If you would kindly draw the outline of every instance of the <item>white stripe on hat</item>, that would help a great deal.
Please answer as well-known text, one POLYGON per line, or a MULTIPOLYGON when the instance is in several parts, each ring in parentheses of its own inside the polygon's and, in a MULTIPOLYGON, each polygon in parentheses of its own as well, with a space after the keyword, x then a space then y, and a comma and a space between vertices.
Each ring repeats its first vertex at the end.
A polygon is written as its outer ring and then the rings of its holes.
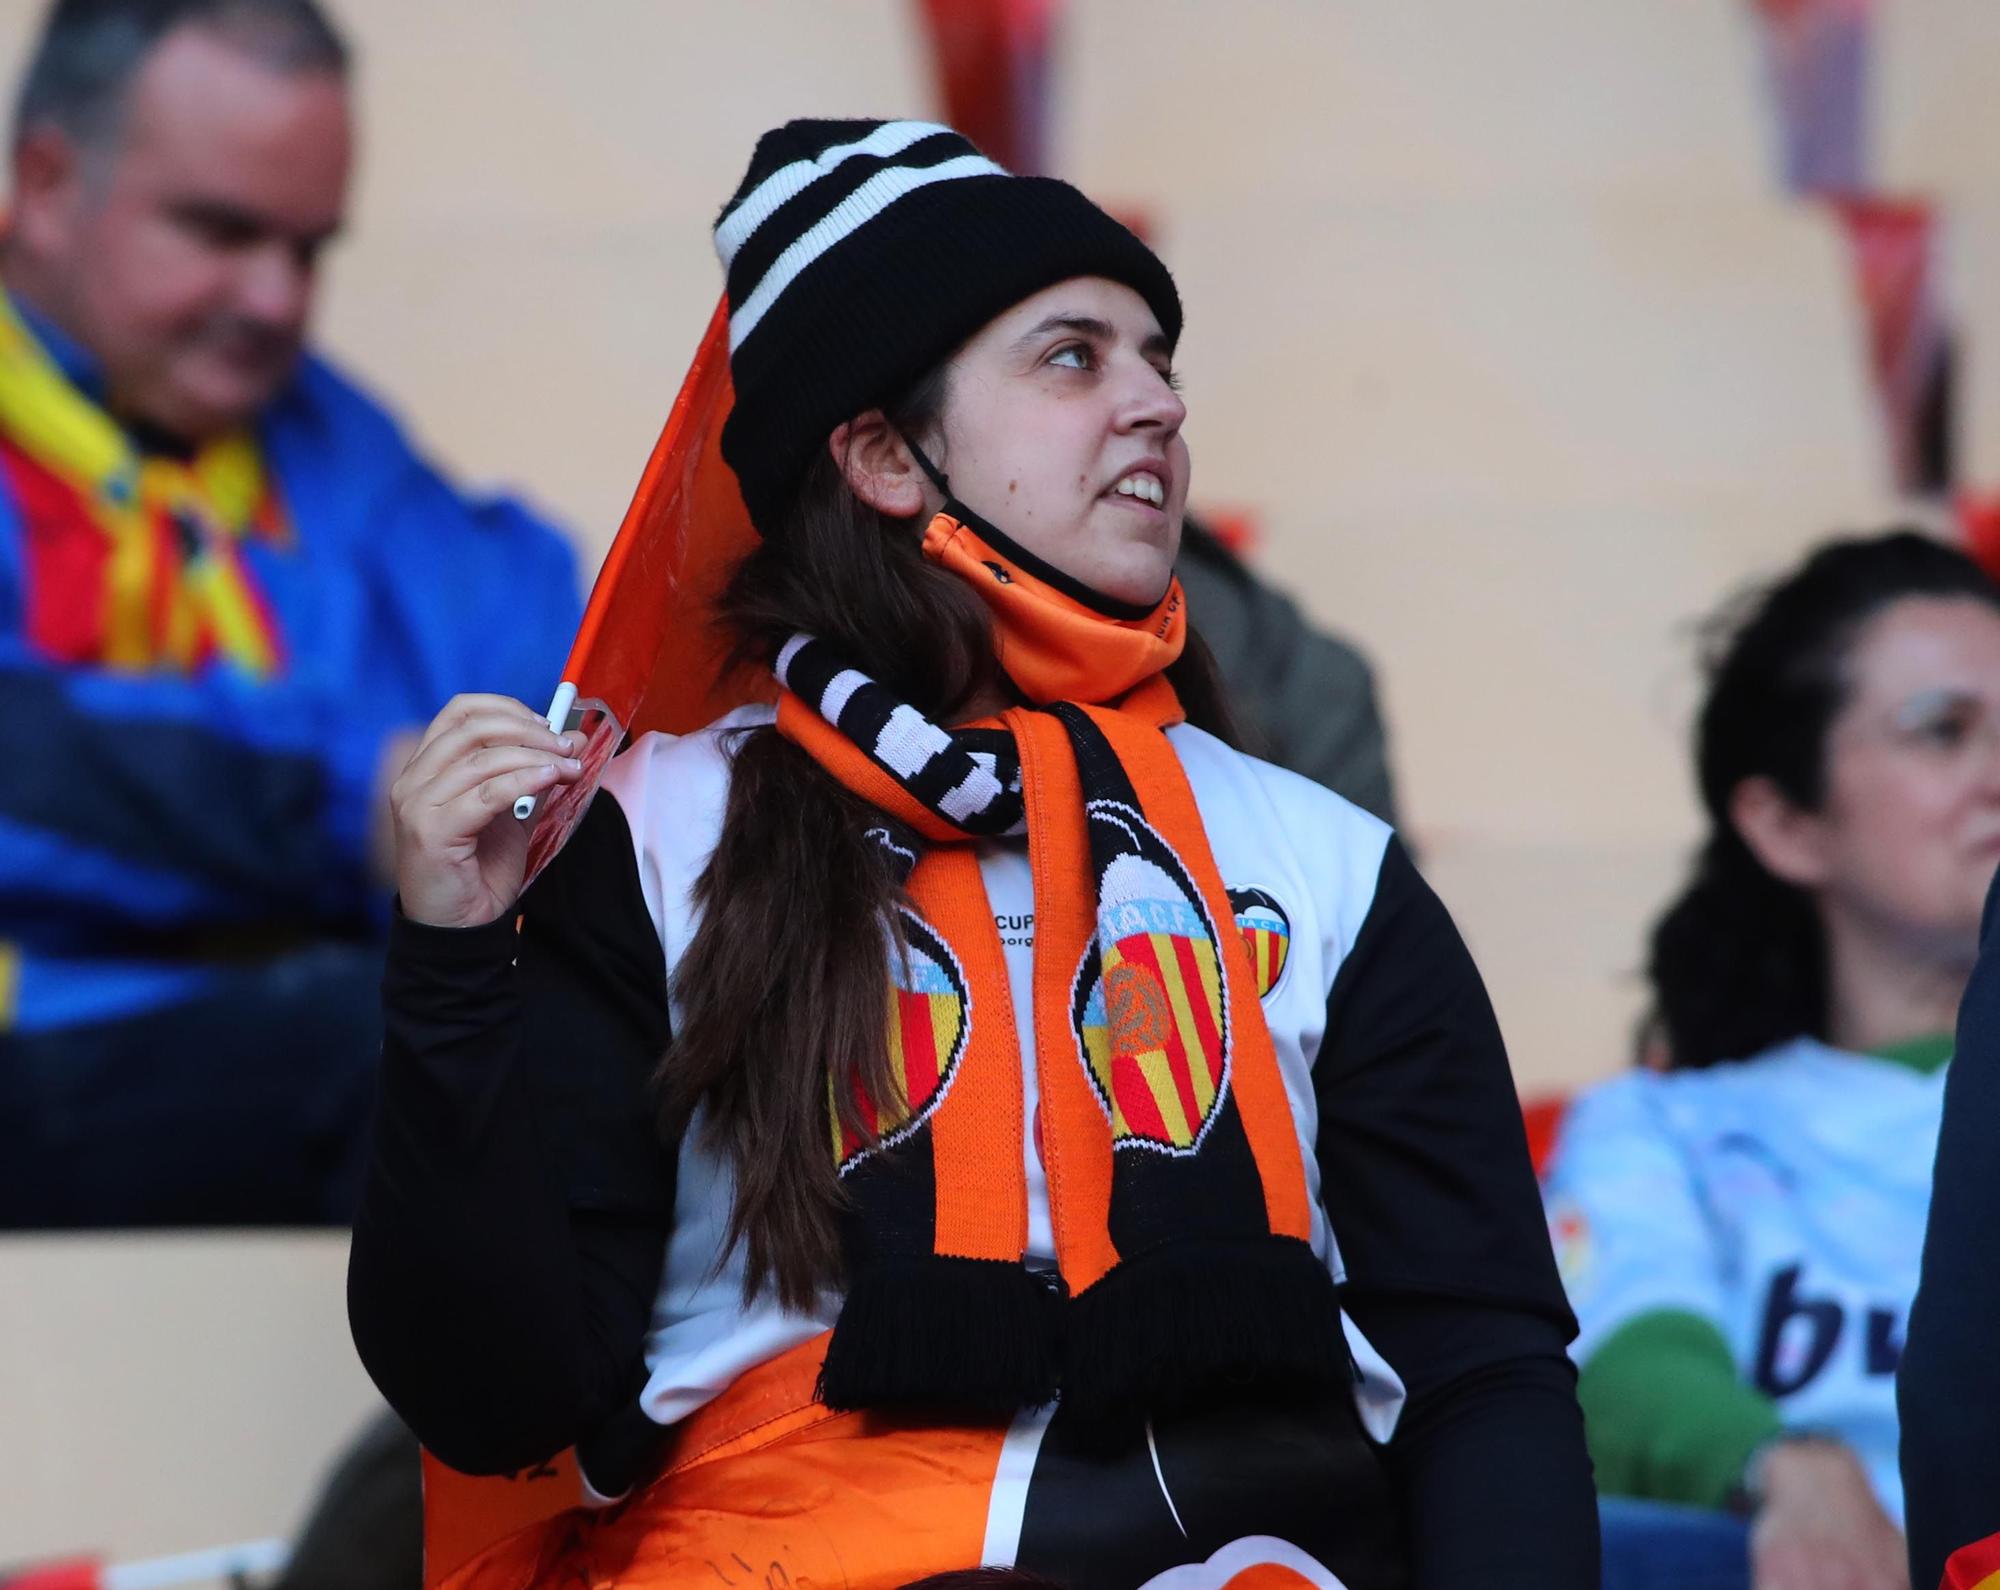
POLYGON ((775 171, 746 196, 715 228, 715 245, 726 272, 743 243, 777 209, 810 184, 853 156, 890 156, 932 135, 954 131, 940 124, 915 121, 895 121, 882 124, 862 139, 843 145, 830 146, 813 158, 795 161, 775 171))
POLYGON ((870 178, 783 251, 756 287, 730 317, 730 347, 733 355, 790 283, 817 259, 906 194, 937 182, 980 176, 1007 176, 1005 169, 980 155, 968 154, 926 168, 890 167, 870 178))

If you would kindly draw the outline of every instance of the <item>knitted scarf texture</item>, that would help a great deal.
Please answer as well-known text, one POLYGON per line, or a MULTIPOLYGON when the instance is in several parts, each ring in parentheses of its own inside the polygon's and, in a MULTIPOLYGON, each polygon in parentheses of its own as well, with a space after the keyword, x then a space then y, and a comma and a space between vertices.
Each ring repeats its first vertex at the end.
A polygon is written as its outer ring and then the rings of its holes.
MULTIPOLYGON (((883 816, 868 832, 905 893, 891 951, 889 1042, 899 1098, 829 1097, 829 1141, 849 1204, 843 1227, 849 1285, 826 1358, 821 1395, 835 1408, 950 1406, 1004 1413, 1060 1399, 1079 1419, 1117 1423, 1193 1402, 1219 1388, 1344 1384, 1351 1374, 1332 1278, 1310 1248, 1311 1212, 1298 1137, 1249 958, 1186 776, 1164 731, 1183 716, 1159 662, 1157 621, 1081 624, 1039 598, 1041 581, 943 515, 926 543, 957 547, 1018 613, 996 606, 1003 660, 1024 599, 1038 608, 1030 633, 1068 683, 1080 676, 1077 645, 1107 645, 1095 675, 1141 674, 1110 701, 1051 700, 956 730, 932 722, 815 638, 799 634, 780 653, 777 728, 883 816), (1023 1121, 1022 1064, 1004 958, 975 846, 1025 835, 1036 903, 1033 1016, 1039 1119, 1023 1121), (1045 1169, 1057 1252, 1054 1271, 1028 1268, 1024 1133, 1032 1130, 1045 1169)), ((1163 603, 1180 643, 1178 583, 1163 603)))

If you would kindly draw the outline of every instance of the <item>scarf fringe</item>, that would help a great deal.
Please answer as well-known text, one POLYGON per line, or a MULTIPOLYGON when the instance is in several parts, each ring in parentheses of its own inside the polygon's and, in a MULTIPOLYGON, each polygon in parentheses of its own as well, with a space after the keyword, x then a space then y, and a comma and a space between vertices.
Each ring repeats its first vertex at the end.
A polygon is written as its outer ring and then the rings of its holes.
POLYGON ((946 1406, 1008 1415, 1054 1401, 1061 1371, 1062 1295, 1018 1262, 934 1256, 906 1262, 878 1263, 856 1268, 831 1338, 819 1382, 818 1396, 828 1407, 843 1411, 885 1407, 946 1406))
POLYGON ((824 1360, 821 1397, 833 1408, 975 1408, 1006 1415, 1062 1397, 1066 1422, 1089 1425, 1170 1411, 1201 1399, 1351 1391, 1352 1370, 1333 1281, 1308 1244, 1312 1215, 1296 1121, 1196 796, 1164 730, 1182 717, 1170 683, 1154 672, 1109 708, 1007 709, 998 730, 935 725, 809 635, 798 635, 780 652, 778 728, 844 785, 911 832, 890 844, 908 881, 912 918, 936 937, 921 1004, 906 1015, 898 986, 898 1034, 917 1036, 927 1113, 892 1155, 843 1165, 849 1289, 824 1360), (1009 967, 969 839, 1025 829, 1038 900, 1032 1011, 1046 1149, 1075 1175, 1050 1177, 1050 1214, 1063 1273, 1078 1295, 1022 1264, 1026 1222, 1020 1038, 1009 1030, 1009 967), (1108 1125, 1091 1081, 1106 1047, 1140 1061, 1184 1050, 1180 1089, 1206 1067, 1208 1103, 1184 1096, 1176 1160, 1154 1161, 1143 1130, 1108 1125))
POLYGON ((1271 1388, 1298 1396, 1350 1387, 1356 1374, 1348 1348, 1332 1276, 1306 1243, 1291 1237, 1271 1236, 1249 1242, 1190 1240, 1127 1259, 1070 1303, 1063 1397, 1065 1415, 1087 1425, 1120 1425, 1195 1404, 1222 1390, 1233 1397, 1271 1388))
POLYGON ((937 1257, 862 1269, 855 1277, 830 1341, 818 1388, 819 1399, 834 1410, 945 1407, 1008 1415, 1062 1398, 1066 1418, 1081 1426, 1115 1428, 1200 1403, 1219 1393, 1238 1397, 1262 1391, 1301 1396, 1350 1388, 1355 1375, 1331 1275, 1306 1243, 1275 1235, 1253 1242, 1193 1241, 1127 1260, 1086 1292, 1067 1300, 1039 1275, 1011 1262, 937 1257))

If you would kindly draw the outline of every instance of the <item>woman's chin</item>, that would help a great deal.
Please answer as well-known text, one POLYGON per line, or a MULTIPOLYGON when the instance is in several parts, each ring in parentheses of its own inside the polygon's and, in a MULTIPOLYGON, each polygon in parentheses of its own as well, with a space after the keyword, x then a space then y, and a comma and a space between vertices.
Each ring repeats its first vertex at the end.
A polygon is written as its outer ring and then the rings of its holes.
POLYGON ((1111 600, 1131 607, 1153 607, 1164 597, 1171 583, 1173 571, 1170 563, 1158 562, 1145 569, 1121 570, 1100 580, 1087 581, 1098 594, 1111 600))
POLYGON ((1121 544, 1106 549, 1095 570, 1084 582, 1104 597, 1132 606, 1152 606, 1163 598, 1172 581, 1179 538, 1176 530, 1172 536, 1160 533, 1127 539, 1121 544))

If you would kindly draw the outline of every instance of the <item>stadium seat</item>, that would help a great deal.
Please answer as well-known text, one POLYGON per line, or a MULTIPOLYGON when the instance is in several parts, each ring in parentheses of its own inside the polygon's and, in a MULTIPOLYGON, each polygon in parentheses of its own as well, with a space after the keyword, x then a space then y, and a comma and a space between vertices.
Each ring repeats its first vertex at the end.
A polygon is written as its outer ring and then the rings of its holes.
POLYGON ((116 1565, 232 1543, 287 1538, 301 1521, 340 1448, 381 1404, 355 1356, 343 1303, 347 1240, 343 1232, 115 1233, 0 1237, 0 1563, 29 1563, 85 1554, 116 1565))

